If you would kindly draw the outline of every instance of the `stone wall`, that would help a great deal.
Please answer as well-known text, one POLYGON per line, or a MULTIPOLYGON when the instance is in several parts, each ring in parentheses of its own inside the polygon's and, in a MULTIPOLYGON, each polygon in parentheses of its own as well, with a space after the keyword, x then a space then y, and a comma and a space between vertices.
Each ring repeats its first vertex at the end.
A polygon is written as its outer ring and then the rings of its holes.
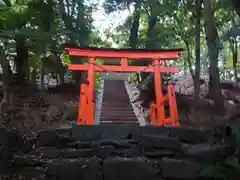
POLYGON ((96 126, 74 126, 70 129, 48 130, 21 135, 3 130, 0 131, 0 143, 1 147, 0 152, 1 159, 0 168, 2 174, 6 174, 10 171, 12 179, 35 179, 82 180, 141 180, 180 179, 194 179, 199 178, 203 167, 213 164, 234 152, 235 143, 230 127, 223 127, 204 129, 165 127, 160 127, 148 126, 140 127, 136 125, 117 125, 105 124, 96 126))

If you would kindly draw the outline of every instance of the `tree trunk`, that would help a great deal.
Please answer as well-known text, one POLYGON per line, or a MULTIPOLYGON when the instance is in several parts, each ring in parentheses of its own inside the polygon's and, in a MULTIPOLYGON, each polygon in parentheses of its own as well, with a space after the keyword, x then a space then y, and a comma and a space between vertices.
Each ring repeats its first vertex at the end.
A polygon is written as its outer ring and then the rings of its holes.
POLYGON ((240 18, 240 11, 239 0, 232 0, 232 5, 234 10, 238 15, 240 18))
POLYGON ((220 46, 220 42, 216 26, 214 19, 214 14, 211 5, 211 1, 207 0, 203 0, 204 6, 204 14, 203 12, 204 18, 204 26, 206 37, 207 44, 208 48, 208 53, 210 62, 209 77, 210 80, 209 85, 209 92, 212 99, 213 99, 215 108, 219 114, 225 113, 224 108, 224 100, 221 92, 220 85, 220 81, 218 63, 218 58, 220 46))
POLYGON ((153 45, 154 41, 154 36, 153 32, 155 25, 156 27, 157 21, 158 20, 156 15, 155 14, 150 16, 149 17, 148 22, 147 37, 145 44, 145 46, 147 49, 152 48, 154 48, 154 43, 153 45))
POLYGON ((4 85, 3 98, 0 104, 0 110, 2 113, 4 105, 12 105, 13 101, 13 90, 12 92, 10 85, 11 87, 12 72, 10 68, 9 61, 8 61, 4 51, 3 49, 0 49, 0 62, 3 72, 3 83, 4 85))
POLYGON ((17 54, 15 64, 16 62, 16 73, 17 71, 16 80, 17 84, 22 85, 26 83, 26 79, 25 79, 28 73, 28 48, 26 46, 25 39, 26 38, 22 36, 18 36, 16 39, 16 50, 17 54))
POLYGON ((236 39, 235 39, 233 43, 232 53, 233 57, 233 64, 234 74, 235 82, 235 86, 238 87, 238 76, 237 67, 238 53, 238 43, 236 39))
POLYGON ((45 89, 44 74, 45 76, 44 69, 43 60, 44 62, 43 58, 41 61, 40 68, 40 89, 43 90, 45 89))
MULTIPOLYGON (((157 21, 157 17, 156 15, 152 13, 152 15, 149 15, 148 24, 147 35, 145 44, 145 48, 148 49, 154 48, 154 43, 153 45, 154 40, 154 36, 153 32, 155 25, 156 27, 157 21)), ((148 77, 150 73, 145 72, 141 72, 141 79, 143 80, 147 77, 148 77)), ((150 65, 148 64, 152 62, 150 61, 142 61, 143 65, 150 65)))
POLYGON ((141 1, 139 0, 140 1, 136 1, 135 4, 134 9, 134 13, 132 25, 130 29, 129 42, 129 46, 132 48, 136 48, 137 46, 138 35, 139 27, 140 15, 141 1))
POLYGON ((31 83, 32 85, 36 85, 36 81, 37 73, 35 68, 34 68, 31 73, 31 83))
POLYGON ((192 67, 191 56, 192 56, 189 44, 187 40, 184 40, 186 46, 187 52, 187 62, 189 69, 191 75, 194 82, 195 77, 194 72, 192 67))
POLYGON ((196 54, 195 67, 194 86, 194 96, 196 100, 199 99, 200 91, 200 41, 201 23, 201 0, 196 0, 196 37, 195 41, 196 45, 195 54, 196 54))
POLYGON ((52 55, 53 60, 56 65, 56 67, 57 73, 56 71, 57 81, 61 82, 60 83, 60 85, 64 85, 65 81, 64 80, 64 69, 61 59, 57 53, 53 53, 53 57, 52 55))
MULTIPOLYGON (((139 27, 140 15, 141 5, 141 1, 136 1, 134 8, 134 16, 132 24, 130 29, 129 40, 129 44, 130 48, 137 48, 138 37, 139 27)), ((140 83, 141 79, 141 73, 137 73, 137 83, 140 83)))
POLYGON ((183 64, 184 63, 183 67, 184 65, 183 69, 184 67, 184 75, 187 75, 187 71, 188 67, 187 69, 187 63, 185 59, 184 60, 183 64))

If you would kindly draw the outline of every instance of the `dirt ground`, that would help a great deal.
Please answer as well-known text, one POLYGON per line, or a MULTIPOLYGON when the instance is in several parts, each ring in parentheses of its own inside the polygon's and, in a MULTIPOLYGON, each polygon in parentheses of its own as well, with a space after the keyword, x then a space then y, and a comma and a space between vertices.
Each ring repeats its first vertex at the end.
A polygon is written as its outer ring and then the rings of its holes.
MULTIPOLYGON (((77 109, 79 97, 79 88, 67 83, 64 87, 60 87, 50 88, 45 91, 41 91, 34 87, 30 86, 18 93, 18 98, 15 99, 15 103, 7 108, 2 113, 1 111, 0 127, 13 128, 20 129, 25 132, 40 129, 59 127, 70 127, 73 122, 77 120, 77 109)), ((240 103, 232 102, 231 98, 234 94, 227 92, 228 95, 225 102, 226 112, 225 116, 216 116, 213 112, 211 101, 207 99, 205 99, 195 102, 191 96, 177 95, 177 101, 181 124, 189 126, 212 126, 220 124, 229 124, 234 123, 240 119, 240 111, 239 113, 240 103)), ((238 95, 238 91, 234 90, 234 93, 238 95)), ((148 114, 144 114, 145 118, 148 114)))

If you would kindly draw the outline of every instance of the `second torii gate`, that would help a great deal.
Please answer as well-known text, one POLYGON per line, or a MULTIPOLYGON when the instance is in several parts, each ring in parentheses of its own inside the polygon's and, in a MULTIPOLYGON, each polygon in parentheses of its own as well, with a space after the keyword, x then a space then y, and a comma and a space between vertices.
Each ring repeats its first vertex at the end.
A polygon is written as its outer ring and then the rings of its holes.
POLYGON ((88 48, 83 48, 79 49, 75 48, 65 48, 65 50, 69 52, 69 55, 76 56, 84 57, 88 58, 88 64, 70 64, 67 69, 74 70, 88 71, 88 83, 82 83, 81 86, 80 99, 79 103, 77 125, 86 124, 92 125, 94 121, 94 105, 93 100, 94 94, 94 72, 96 71, 100 72, 105 71, 128 72, 153 72, 154 76, 156 99, 156 104, 152 103, 150 109, 150 118, 153 125, 166 125, 170 123, 173 125, 179 125, 178 118, 178 114, 175 94, 173 85, 168 85, 168 93, 164 96, 162 92, 161 72, 171 72, 175 73, 180 71, 177 67, 164 67, 162 62, 168 60, 175 60, 184 49, 153 50, 139 49, 134 50, 132 49, 110 49, 88 48), (96 58, 111 59, 112 61, 120 59, 120 65, 96 65, 96 58), (128 66, 128 60, 149 60, 153 62, 151 66, 128 66), (165 118, 164 107, 164 102, 168 100, 169 102, 170 116, 165 118))

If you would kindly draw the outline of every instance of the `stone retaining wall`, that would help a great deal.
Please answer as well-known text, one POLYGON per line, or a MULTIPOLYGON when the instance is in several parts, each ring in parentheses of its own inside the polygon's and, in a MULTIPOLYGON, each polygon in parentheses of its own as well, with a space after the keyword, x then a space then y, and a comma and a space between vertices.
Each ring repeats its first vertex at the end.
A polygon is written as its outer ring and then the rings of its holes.
POLYGON ((3 130, 0 131, 0 139, 1 173, 8 173, 12 174, 13 179, 35 179, 82 180, 147 180, 174 179, 194 179, 199 178, 202 167, 213 164, 217 161, 234 152, 235 145, 235 141, 228 128, 224 127, 220 128, 200 130, 192 128, 156 127, 150 126, 140 127, 136 125, 122 125, 105 124, 93 126, 75 126, 71 129, 48 130, 21 135, 3 130))

